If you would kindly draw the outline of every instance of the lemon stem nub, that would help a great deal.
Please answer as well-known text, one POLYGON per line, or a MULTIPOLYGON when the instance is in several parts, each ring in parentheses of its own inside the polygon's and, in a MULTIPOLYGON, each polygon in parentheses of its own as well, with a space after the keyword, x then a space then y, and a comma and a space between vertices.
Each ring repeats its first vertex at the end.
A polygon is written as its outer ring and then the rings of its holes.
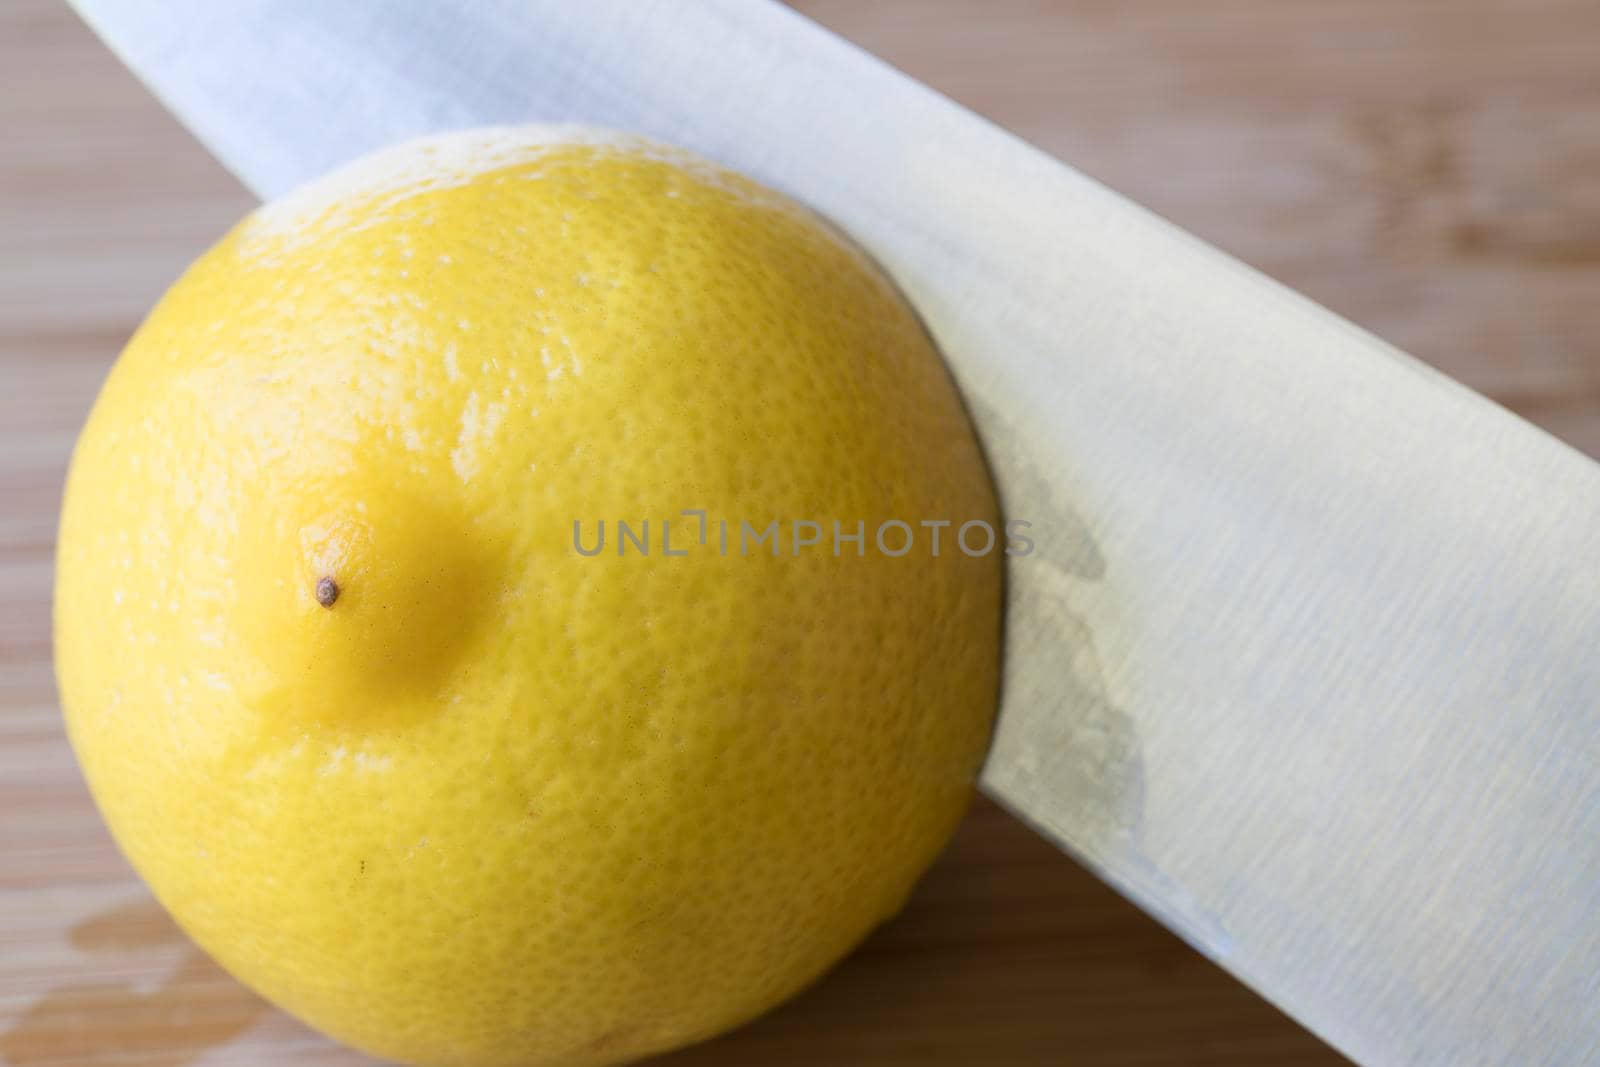
POLYGON ((330 577, 325 576, 318 581, 315 588, 315 597, 318 603, 325 608, 332 608, 340 593, 339 585, 330 577))

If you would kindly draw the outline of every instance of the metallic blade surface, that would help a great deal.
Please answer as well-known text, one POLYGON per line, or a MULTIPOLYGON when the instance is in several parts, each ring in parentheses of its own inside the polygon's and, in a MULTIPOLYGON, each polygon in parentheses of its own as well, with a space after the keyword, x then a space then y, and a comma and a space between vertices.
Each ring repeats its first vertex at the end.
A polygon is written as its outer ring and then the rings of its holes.
POLYGON ((841 224, 888 266, 923 313, 972 406, 1012 519, 1027 520, 1036 551, 1011 561, 1003 714, 982 786, 1173 928, 1357 1060, 1370 1065, 1574 1065, 1600 1062, 1600 474, 1587 459, 1454 383, 1176 229, 779 6, 747 1, 491 0, 405 4, 300 0, 78 0, 85 17, 219 158, 262 196, 272 196, 368 149, 421 132, 486 123, 574 120, 633 130, 693 148, 798 196, 841 224))

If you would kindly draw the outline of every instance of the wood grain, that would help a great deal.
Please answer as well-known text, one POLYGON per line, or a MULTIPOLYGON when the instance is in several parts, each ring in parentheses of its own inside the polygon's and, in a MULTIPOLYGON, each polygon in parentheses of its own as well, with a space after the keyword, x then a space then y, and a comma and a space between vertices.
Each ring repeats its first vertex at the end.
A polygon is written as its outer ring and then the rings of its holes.
MULTIPOLYGON (((1592 454, 1600 450, 1600 10, 1591 0, 1098 0, 1005 2, 804 0, 800 9, 1022 135, 1480 389, 1592 454)), ((188 260, 250 206, 250 200, 55 0, 6 0, 0 7, 0 618, 0 1060, 22 1067, 363 1063, 271 1009, 219 971, 161 914, 118 855, 97 819, 62 733, 50 670, 49 596, 55 516, 70 445, 109 363, 146 308, 188 260)), ((905 912, 807 995, 737 1034, 662 1061, 679 1064, 1332 1064, 1339 1058, 995 808, 980 803, 905 912)))

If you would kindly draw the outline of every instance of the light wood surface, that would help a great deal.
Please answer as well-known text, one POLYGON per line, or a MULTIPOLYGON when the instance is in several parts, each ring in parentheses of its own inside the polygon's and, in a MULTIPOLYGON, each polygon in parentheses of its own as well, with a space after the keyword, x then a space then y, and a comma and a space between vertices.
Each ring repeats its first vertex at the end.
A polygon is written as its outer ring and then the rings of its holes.
MULTIPOLYGON (((1587 451, 1600 453, 1600 5, 1588 0, 1108 0, 972 2, 806 0, 801 9, 925 81, 1478 388, 1587 451)), ((0 0, 0 1061, 23 1067, 366 1063, 310 1033, 242 989, 184 941, 117 855, 91 806, 61 729, 50 668, 49 598, 55 515, 71 441, 111 360, 144 311, 182 266, 251 203, 57 0, 0 0)), ((741 1032, 662 1062, 693 1064, 1331 1065, 1339 1058, 994 807, 981 802, 905 912, 809 994, 741 1032)))

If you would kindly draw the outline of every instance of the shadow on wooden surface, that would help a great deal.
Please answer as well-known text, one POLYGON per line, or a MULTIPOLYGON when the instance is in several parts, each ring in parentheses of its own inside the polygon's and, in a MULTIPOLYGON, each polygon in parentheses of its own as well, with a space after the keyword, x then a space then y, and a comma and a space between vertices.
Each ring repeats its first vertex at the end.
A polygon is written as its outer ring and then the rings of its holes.
MULTIPOLYGON (((723 1038, 655 1060, 664 1066, 709 1067, 719 1064, 1057 1064, 1166 1063, 1175 1044, 1188 1049, 1182 1063, 1227 1065, 1336 1064, 1343 1060, 1154 924, 999 808, 980 800, 952 844, 902 912, 813 988, 774 1012, 723 1038)), ((230 1063, 275 1060, 272 1044, 256 1044, 246 1031, 276 1011, 226 974, 195 948, 149 896, 134 896, 75 925, 68 936, 82 977, 52 987, 0 1033, 0 1056, 13 1067, 181 1067, 244 1036, 230 1063)), ((359 1064, 370 1061, 327 1045, 316 1062, 359 1064)), ((310 1035, 290 1034, 298 1046, 310 1035)))
POLYGON ((1120 898, 1037 835, 991 803, 980 799, 940 862, 929 873, 901 915, 877 931, 850 959, 797 999, 724 1038, 659 1059, 663 1067, 710 1067, 715 1064, 903 1064, 1108 1065, 1112 1064, 1331 1065, 1347 1062, 1120 898))
POLYGON ((111 910, 90 917, 73 928, 70 937, 73 946, 90 957, 84 970, 87 980, 59 985, 40 998, 0 1036, 0 1056, 13 1067, 58 1067, 114 1063, 122 1067, 182 1067, 209 1049, 229 1042, 272 1008, 238 984, 192 944, 151 897, 137 897, 111 910), (150 949, 182 946, 181 962, 152 989, 143 980, 146 967, 121 980, 91 980, 88 975, 127 974, 128 963, 150 949))

